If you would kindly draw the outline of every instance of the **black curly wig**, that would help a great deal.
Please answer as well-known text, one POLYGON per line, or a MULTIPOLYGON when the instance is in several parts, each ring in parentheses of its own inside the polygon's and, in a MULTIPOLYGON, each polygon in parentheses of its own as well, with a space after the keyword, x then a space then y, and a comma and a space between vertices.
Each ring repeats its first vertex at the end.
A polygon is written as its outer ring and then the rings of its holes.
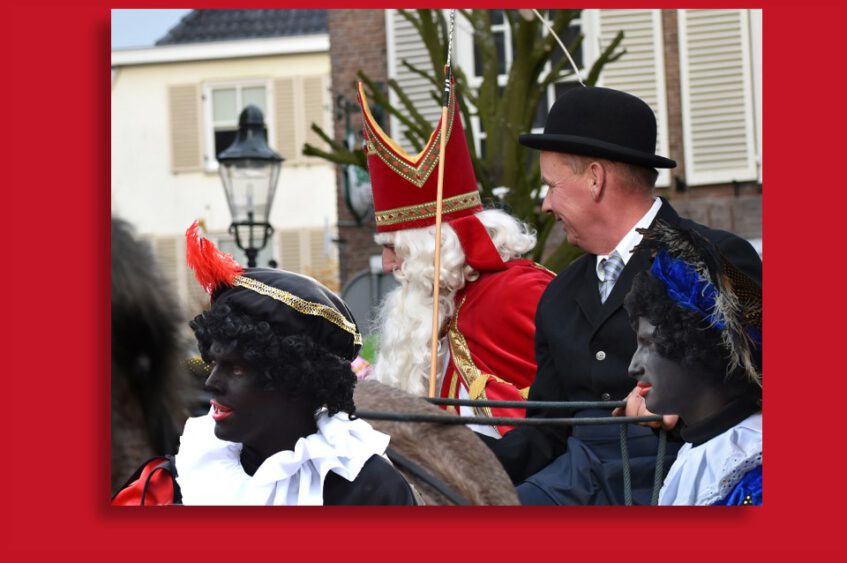
POLYGON ((625 297, 624 306, 629 316, 630 323, 636 332, 639 317, 644 318, 656 327, 654 338, 657 351, 663 356, 712 377, 715 383, 734 382, 760 395, 761 388, 750 386, 741 368, 729 371, 729 352, 724 348, 720 331, 695 312, 677 305, 668 294, 665 284, 647 271, 640 273, 634 278, 630 292, 625 297))
POLYGON ((235 305, 217 304, 195 318, 189 323, 196 337, 203 361, 209 361, 209 351, 213 343, 224 344, 226 353, 235 351, 255 375, 257 384, 267 390, 283 390, 308 402, 316 410, 327 406, 329 417, 341 411, 354 415, 353 391, 357 380, 348 361, 332 353, 305 334, 288 334, 280 328, 264 321, 257 322, 235 305))

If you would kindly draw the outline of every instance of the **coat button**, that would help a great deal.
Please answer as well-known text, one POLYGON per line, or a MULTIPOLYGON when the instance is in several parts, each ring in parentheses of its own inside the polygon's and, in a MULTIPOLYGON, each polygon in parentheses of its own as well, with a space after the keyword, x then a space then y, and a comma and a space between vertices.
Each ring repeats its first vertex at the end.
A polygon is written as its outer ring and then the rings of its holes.
POLYGON ((605 352, 601 350, 602 351, 598 351, 595 355, 595 358, 599 361, 600 361, 604 360, 606 356, 605 352))
POLYGON ((611 399, 611 395, 608 393, 602 393, 601 396, 601 400, 606 401, 612 400, 611 399))

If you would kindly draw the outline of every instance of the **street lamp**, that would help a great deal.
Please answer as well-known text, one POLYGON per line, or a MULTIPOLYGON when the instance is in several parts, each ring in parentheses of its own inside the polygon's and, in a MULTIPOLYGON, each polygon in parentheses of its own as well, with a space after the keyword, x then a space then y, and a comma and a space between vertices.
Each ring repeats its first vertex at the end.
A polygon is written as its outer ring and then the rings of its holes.
POLYGON ((261 110, 253 105, 247 105, 240 114, 238 131, 234 142, 218 155, 219 171, 226 195, 232 218, 229 232, 235 236, 237 246, 246 253, 249 267, 256 267, 256 255, 263 248, 274 231, 268 220, 282 163, 284 159, 267 145, 266 130, 261 110))

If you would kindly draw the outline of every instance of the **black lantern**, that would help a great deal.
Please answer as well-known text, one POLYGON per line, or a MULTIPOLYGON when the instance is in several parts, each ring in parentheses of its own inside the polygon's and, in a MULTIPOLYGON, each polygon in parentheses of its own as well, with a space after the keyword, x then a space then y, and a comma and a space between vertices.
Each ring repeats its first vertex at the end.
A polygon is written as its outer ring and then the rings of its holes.
POLYGON ((246 252, 249 267, 256 267, 256 255, 263 248, 274 231, 268 220, 283 158, 267 145, 267 134, 261 110, 253 105, 247 105, 240 114, 238 131, 234 142, 218 155, 219 171, 224 187, 232 218, 229 232, 235 236, 237 246, 246 252))

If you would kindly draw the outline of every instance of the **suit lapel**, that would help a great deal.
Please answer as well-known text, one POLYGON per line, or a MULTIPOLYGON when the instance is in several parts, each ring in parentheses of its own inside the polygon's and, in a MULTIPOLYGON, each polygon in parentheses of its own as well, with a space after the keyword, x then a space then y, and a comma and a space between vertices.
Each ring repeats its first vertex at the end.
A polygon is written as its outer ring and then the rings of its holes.
POLYGON ((598 321, 598 325, 603 323, 618 309, 623 306, 623 302, 626 295, 631 287, 635 275, 649 267, 650 261, 645 252, 636 251, 631 257, 621 273, 605 303, 601 305, 600 315, 598 321))
POLYGON ((582 274, 583 278, 575 297, 578 304, 583 313, 595 330, 599 325, 600 321, 601 306, 599 294, 599 280, 596 274, 596 255, 587 255, 586 257, 584 270, 582 274))
MULTIPOLYGON (((600 304, 599 291, 599 281, 594 270, 590 272, 593 282, 593 286, 587 282, 583 285, 583 289, 591 285, 593 289, 593 306, 589 303, 588 294, 583 297, 584 301, 579 299, 580 304, 595 330, 600 326, 619 308, 623 306, 624 299, 632 285, 633 280, 636 274, 647 269, 650 265, 650 258, 644 251, 636 251, 630 258, 620 275, 605 303, 600 304)), ((680 217, 665 199, 661 198, 662 204, 651 226, 652 227, 658 219, 675 226, 679 223, 680 217)), ((592 261, 592 265, 596 265, 596 255, 592 261)))

